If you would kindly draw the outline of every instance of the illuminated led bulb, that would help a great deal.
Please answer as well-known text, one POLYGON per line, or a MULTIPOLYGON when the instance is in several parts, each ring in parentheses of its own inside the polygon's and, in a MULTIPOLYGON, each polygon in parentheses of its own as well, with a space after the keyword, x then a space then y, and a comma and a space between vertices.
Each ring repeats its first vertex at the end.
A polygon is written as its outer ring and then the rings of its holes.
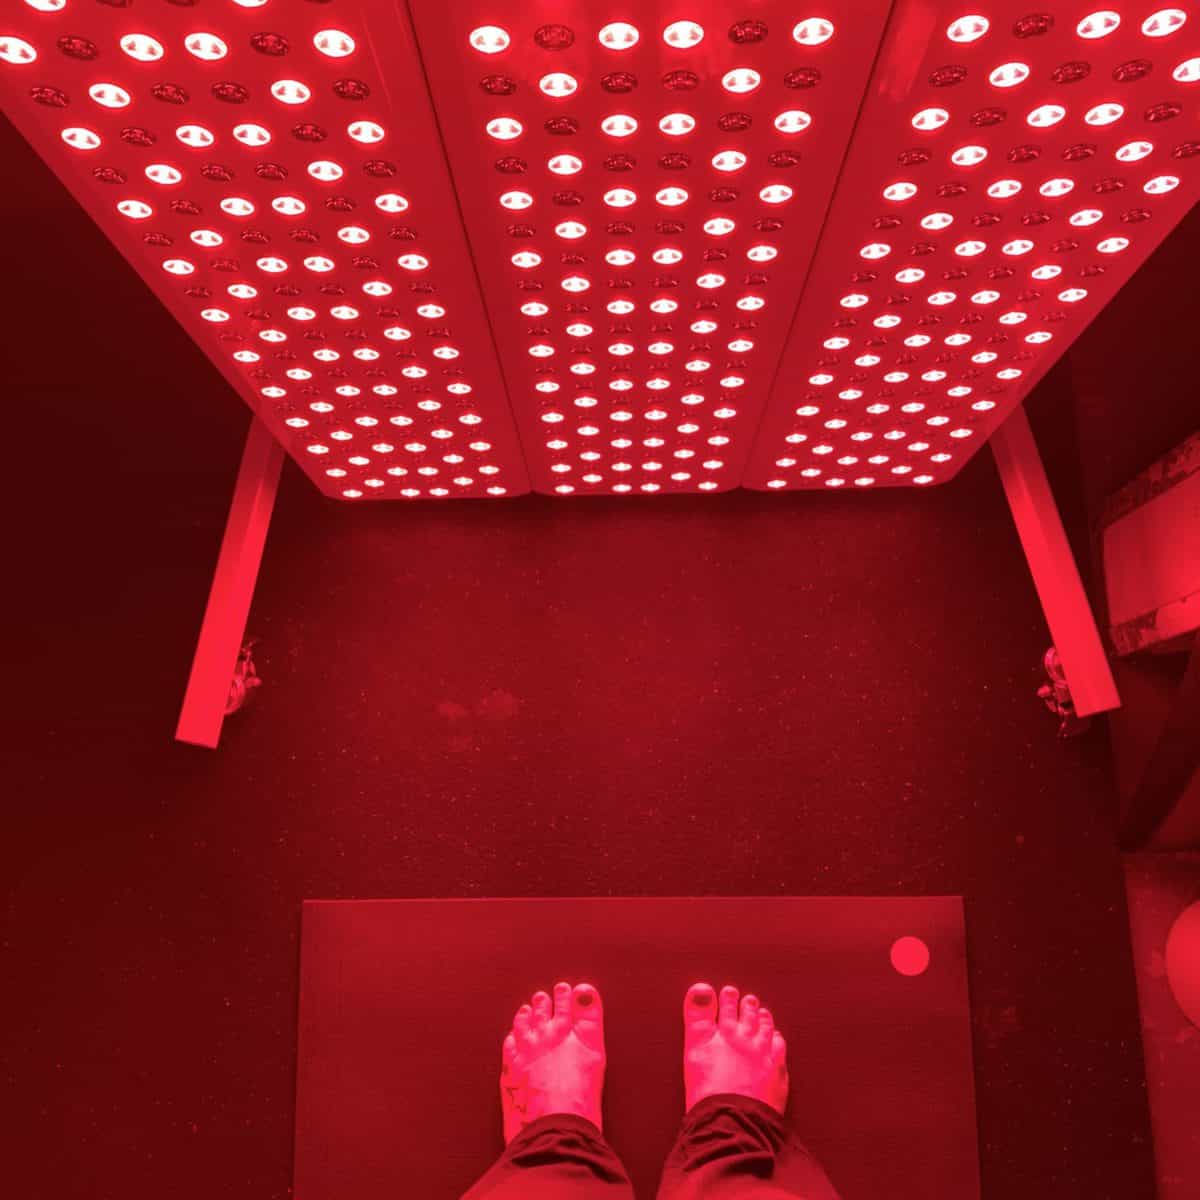
POLYGON ((353 53, 356 47, 354 39, 348 34, 342 31, 334 29, 328 29, 317 32, 313 38, 313 44, 317 51, 331 58, 344 58, 353 53))
POLYGON ((606 192, 603 198, 606 205, 619 208, 632 206, 637 200, 636 193, 629 189, 619 188, 606 192))
POLYGON ((147 62, 157 61, 163 57, 164 49, 161 43, 151 36, 143 34, 128 34, 120 39, 120 47, 129 57, 138 61, 147 62))
POLYGON ((1052 126, 1060 122, 1066 116, 1066 110, 1062 106, 1054 104, 1047 104, 1034 109, 1026 116, 1026 121, 1031 127, 1044 128, 1052 126))
POLYGON ((157 163, 148 165, 145 169, 146 177, 155 183, 166 186, 179 183, 182 179, 182 173, 177 169, 166 164, 157 163))
POLYGON ((233 128, 233 137, 246 146, 256 147, 264 145, 270 142, 272 136, 269 130, 262 126, 254 123, 242 123, 233 128))
POLYGON ((657 357, 662 357, 671 354, 674 350, 674 344, 663 341, 657 341, 650 344, 647 348, 648 352, 657 357))
POLYGON ((977 145, 968 145, 956 149, 951 156, 951 161, 960 166, 973 166, 983 161, 987 156, 987 148, 977 145))
POLYGON ((699 287, 707 289, 713 289, 718 288, 724 285, 726 281, 725 277, 717 272, 701 274, 696 281, 699 287))
POLYGON ((391 213, 400 213, 406 211, 409 207, 409 201, 403 196, 397 193, 383 193, 375 198, 375 205, 383 211, 391 213))
POLYGON ((397 264, 403 269, 413 271, 417 271, 425 269, 429 266, 429 261, 425 256, 414 253, 402 255, 397 258, 397 264))
POLYGON ((223 236, 217 231, 206 229, 192 230, 188 237, 198 245, 208 248, 212 248, 221 245, 224 240, 223 236))
POLYGON ((891 246, 885 243, 875 242, 863 246, 859 252, 860 256, 869 260, 877 260, 887 256, 891 251, 891 246))
POLYGON ((482 26, 470 31, 469 42, 472 47, 481 53, 490 54, 500 53, 508 48, 510 44, 510 37, 506 30, 495 26, 482 26))
POLYGON ((888 185, 883 191, 883 197, 888 200, 895 201, 903 201, 909 199, 917 194, 918 189, 916 185, 910 182, 898 182, 888 185))
POLYGON ((656 194, 656 201, 661 205, 669 207, 680 206, 688 201, 688 192, 681 187, 671 186, 659 190, 656 194))
POLYGON ((343 168, 335 162, 328 160, 317 160, 308 164, 307 171, 314 178, 324 182, 331 182, 340 179, 344 173, 343 168))
POLYGON ((695 119, 691 115, 683 113, 670 113, 661 118, 659 122, 659 127, 662 132, 671 136, 681 136, 691 132, 695 126, 695 119))
POLYGON ((754 296, 746 296, 736 300, 736 307, 744 311, 755 311, 764 307, 766 302, 762 297, 754 296))
POLYGON ((178 126, 175 132, 177 139, 182 143, 193 148, 204 148, 214 144, 215 138, 211 131, 200 125, 192 124, 178 126))
POLYGON ((1187 19, 1186 13, 1182 10, 1177 8, 1170 8, 1157 11, 1143 21, 1141 28, 1143 35, 1149 37, 1163 37, 1173 33, 1183 26, 1187 19))
POLYGON ((793 194, 792 189, 786 185, 780 184, 772 184, 760 189, 759 198, 766 203, 777 204, 785 202, 791 198, 793 194))
POLYGON ((553 173, 560 175, 570 175, 579 172, 583 166, 582 160, 576 156, 568 154, 561 154, 554 156, 548 160, 547 167, 553 173))
POLYGON ((547 344, 540 343, 529 347, 528 353, 532 356, 543 358, 549 357, 554 355, 555 351, 553 347, 547 344))
POLYGON ((607 117, 600 123, 602 131, 612 137, 626 137, 637 131, 638 123, 635 118, 626 114, 615 114, 607 117))
POLYGON ((724 236, 732 232, 736 227, 735 222, 730 218, 712 218, 706 221, 703 226, 704 231, 712 236, 724 236))
POLYGON ((678 306, 678 302, 669 298, 658 298, 651 302, 649 306, 652 311, 662 314, 673 312, 677 310, 678 306))
POLYGON ((1019 85, 1029 77, 1030 69, 1027 64, 1020 62, 1008 62, 993 69, 989 75, 989 82, 994 86, 1000 88, 1008 88, 1019 85))
POLYGON ((126 90, 115 84, 104 82, 91 85, 88 90, 88 94, 94 102, 108 108, 120 108, 128 106, 131 101, 130 95, 126 90))
POLYGON ((669 247, 657 249, 652 253, 652 260, 662 265, 673 265, 681 261, 684 257, 682 252, 676 248, 669 247))
POLYGON ((590 281, 583 277, 576 275, 572 275, 564 278, 561 283, 561 286, 564 290, 575 293, 579 293, 587 290, 590 286, 590 281))
POLYGON ((942 127, 949 119, 949 113, 942 108, 931 107, 919 111, 912 117, 911 122, 913 128, 922 131, 929 131, 942 127))
POLYGON ((545 315, 549 310, 548 306, 541 302, 532 301, 522 305, 520 310, 524 315, 536 317, 545 315))
POLYGON ((1151 154, 1154 148, 1151 142, 1141 140, 1136 140, 1123 145, 1116 150, 1114 156, 1119 160, 1125 162, 1137 161, 1151 154))
POLYGON ((582 322, 575 322, 566 326, 565 331, 569 336, 576 337, 587 337, 594 331, 592 325, 582 322))
POLYGON ((135 220, 144 220, 153 215, 153 208, 148 204, 139 200, 127 199, 117 202, 117 209, 122 215, 135 220))
POLYGON ((495 139, 503 141, 512 140, 520 136, 523 131, 523 127, 519 121, 510 117, 493 118, 486 126, 486 132, 495 139))
POLYGON ((342 241, 353 245, 362 244, 370 239, 370 233, 366 228, 359 226, 345 226, 337 229, 337 235, 342 241))
POLYGON ((27 65, 37 59, 37 53, 34 47, 23 39, 12 36, 0 36, 0 60, 13 65, 27 65))
POLYGON ((585 236, 587 232, 587 227, 580 222, 574 220, 562 222, 555 227, 555 233, 560 237, 567 239, 576 239, 585 236))
POLYGON ((83 151, 93 150, 101 146, 101 138, 95 131, 82 127, 71 127, 61 130, 61 136, 63 141, 75 149, 83 151))
POLYGON ((176 258, 163 260, 162 267, 169 273, 177 275, 187 275, 193 273, 195 269, 194 264, 187 260, 176 258))
POLYGON ((671 23, 663 31, 663 39, 667 44, 676 48, 685 49, 693 47, 701 42, 704 36, 704 29, 696 22, 683 20, 671 23))
POLYGON ((228 49, 224 41, 215 35, 207 32, 198 32, 190 35, 185 39, 185 47, 193 56, 204 61, 216 61, 226 57, 228 49))
POLYGON ((809 113, 802 110, 785 110, 777 115, 774 120, 774 125, 776 129, 785 134, 792 134, 804 131, 811 125, 812 119, 809 113))
POLYGON ((626 315, 635 310, 635 304, 629 300, 619 299, 610 302, 606 307, 608 312, 618 315, 626 315))
POLYGON ((827 41, 832 37, 834 30, 833 23, 823 18, 812 17, 801 21, 794 26, 792 33, 794 40, 801 45, 812 46, 821 44, 827 41))
POLYGON ((281 215, 290 216, 299 215, 306 211, 306 203, 298 197, 292 196, 281 196, 272 199, 272 208, 281 215))
POLYGON ((363 144, 375 144, 383 140, 385 136, 385 131, 381 125, 373 121, 359 120, 350 124, 347 128, 347 134, 353 140, 363 144))
POLYGON ((918 282, 925 277, 925 272, 922 268, 903 268, 895 274, 895 280, 900 283, 907 284, 918 282))
POLYGON ((1102 220, 1104 215, 1102 211, 1097 209, 1083 209, 1071 214, 1069 221, 1070 224, 1077 227, 1085 227, 1090 226, 1102 220))
POLYGON ((1180 182, 1179 177, 1171 175, 1161 175, 1150 179, 1143 186, 1143 191, 1148 194, 1157 195, 1166 194, 1179 186, 1180 182))
POLYGON ((273 82, 270 88, 271 95, 280 102, 291 105, 305 104, 311 97, 311 89, 301 81, 290 79, 283 79, 273 82))
POLYGON ((759 262, 764 262, 772 260, 777 256, 778 252, 777 248, 773 246, 765 244, 758 244, 749 248, 746 253, 746 257, 752 261, 759 262))
POLYGON ((824 340, 823 345, 826 348, 832 350, 838 350, 846 348, 850 343, 849 339, 841 336, 834 336, 824 340))
POLYGON ((1124 107, 1118 103, 1108 102, 1094 106, 1085 113, 1085 120, 1089 125, 1098 126, 1103 126, 1111 124, 1120 119, 1124 114, 1124 107))
POLYGON ((525 191, 513 190, 502 194, 498 199, 501 206, 514 211, 518 211, 530 207, 533 203, 533 196, 525 191))
POLYGON ((1010 179, 1002 179, 991 184, 987 189, 987 193, 990 197, 999 199, 1008 198, 1020 192, 1022 185, 1019 181, 1010 179))
POLYGON ((598 33, 598 39, 601 45, 608 49, 620 51, 632 48, 639 41, 639 32, 633 25, 623 22, 615 22, 604 26, 598 33))
POLYGON ((1200 57, 1194 57, 1181 62, 1173 69, 1172 78, 1179 83, 1194 83, 1200 81, 1200 57))
POLYGON ((621 248, 608 251, 605 256, 605 261, 611 265, 621 267, 630 265, 635 261, 636 257, 635 253, 627 249, 621 248))
POLYGON ((747 160, 745 154, 739 151, 731 150, 725 150, 714 155, 711 161, 713 168, 725 172, 730 172, 738 170, 745 166, 747 160))
POLYGON ((758 72, 750 68, 735 68, 724 75, 722 79, 722 86, 731 93, 740 95, 749 93, 757 89, 761 82, 761 78, 758 72))
POLYGON ((542 77, 539 81, 539 88, 546 95, 552 98, 564 98, 573 94, 578 88, 577 80, 569 74, 564 72, 552 72, 542 77))
POLYGON ((1016 239, 1005 244, 1002 248, 1003 253, 1014 256, 1026 254, 1033 249, 1033 242, 1027 239, 1016 239))
POLYGON ((205 308, 201 313, 202 318, 209 321, 218 323, 230 320, 230 315, 227 311, 217 308, 205 308))
POLYGON ((947 28, 946 33, 949 40, 958 43, 969 43, 977 40, 985 35, 988 31, 990 23, 986 17, 978 15, 967 15, 957 19, 947 28))

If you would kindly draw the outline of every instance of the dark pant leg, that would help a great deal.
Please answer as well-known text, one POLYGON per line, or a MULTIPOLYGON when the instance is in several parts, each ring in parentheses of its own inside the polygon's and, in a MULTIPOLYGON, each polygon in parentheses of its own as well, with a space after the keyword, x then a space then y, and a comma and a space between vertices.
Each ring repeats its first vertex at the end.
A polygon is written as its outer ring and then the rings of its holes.
POLYGON ((594 1123, 584 1118, 567 1114, 553 1114, 533 1121, 509 1143, 501 1157, 465 1195, 462 1200, 634 1200, 632 1185, 623 1166, 594 1123))
POLYGON ((685 1116, 679 1136, 665 1166, 657 1200, 838 1200, 837 1192, 817 1160, 806 1150, 778 1112, 764 1102, 733 1094, 719 1094, 701 1101, 685 1116))

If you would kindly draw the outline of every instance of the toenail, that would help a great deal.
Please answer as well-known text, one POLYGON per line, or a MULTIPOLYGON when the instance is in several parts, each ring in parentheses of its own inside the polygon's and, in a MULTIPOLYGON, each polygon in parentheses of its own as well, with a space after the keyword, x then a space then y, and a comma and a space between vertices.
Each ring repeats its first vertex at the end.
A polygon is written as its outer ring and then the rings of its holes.
POLYGON ((578 1003, 583 1006, 590 1005, 592 1002, 592 997, 590 993, 585 992, 578 995, 578 1003))
POLYGON ((706 1006, 712 1001, 712 995, 706 992, 704 993, 700 993, 693 996, 693 1003, 699 1006, 706 1006))

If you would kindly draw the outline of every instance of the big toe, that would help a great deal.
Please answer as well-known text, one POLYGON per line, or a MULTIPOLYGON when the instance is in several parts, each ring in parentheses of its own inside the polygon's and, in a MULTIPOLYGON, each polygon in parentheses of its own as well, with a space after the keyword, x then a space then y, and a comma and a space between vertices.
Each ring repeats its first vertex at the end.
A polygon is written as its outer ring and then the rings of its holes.
POLYGON ((688 1046, 710 1040, 715 1032, 717 1015, 717 997, 714 989, 709 983, 701 982, 692 985, 685 996, 684 1007, 685 1046, 688 1046))
POLYGON ((571 1015, 576 1035, 588 1045, 599 1050, 603 1048, 603 1008, 600 994, 594 986, 588 983, 580 983, 574 987, 571 998, 571 1015))

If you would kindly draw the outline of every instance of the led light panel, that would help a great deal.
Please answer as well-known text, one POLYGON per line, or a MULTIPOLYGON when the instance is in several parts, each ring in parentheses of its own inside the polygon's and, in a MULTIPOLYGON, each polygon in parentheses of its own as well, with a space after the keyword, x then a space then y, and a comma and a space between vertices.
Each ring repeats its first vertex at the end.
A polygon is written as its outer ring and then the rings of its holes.
POLYGON ((563 494, 717 491, 738 486, 859 107, 889 7, 887 0, 835 0, 809 15, 777 0, 745 7, 644 3, 613 10, 589 2, 537 8, 416 0, 411 7, 535 489, 563 494))
POLYGON ((83 0, 10 0, 0 21, 0 69, 7 111, 22 132, 322 491, 346 500, 506 496, 528 491, 528 480, 410 31, 390 5, 233 0, 194 6, 160 3, 126 7, 83 0))
POLYGON ((898 4, 880 56, 744 482, 756 489, 930 485, 952 477, 1186 213, 1199 194, 1200 14, 1148 4, 1101 11, 1085 5, 1031 6, 1007 3, 976 8, 898 4))
POLYGON ((323 492, 349 501, 515 495, 532 488, 562 496, 932 485, 951 478, 1200 197, 1200 17, 1191 6, 992 5, 843 0, 817 6, 650 3, 489 6, 482 0, 215 0, 135 5, 91 0, 9 0, 0 19, 0 93, 15 124, 323 492))

